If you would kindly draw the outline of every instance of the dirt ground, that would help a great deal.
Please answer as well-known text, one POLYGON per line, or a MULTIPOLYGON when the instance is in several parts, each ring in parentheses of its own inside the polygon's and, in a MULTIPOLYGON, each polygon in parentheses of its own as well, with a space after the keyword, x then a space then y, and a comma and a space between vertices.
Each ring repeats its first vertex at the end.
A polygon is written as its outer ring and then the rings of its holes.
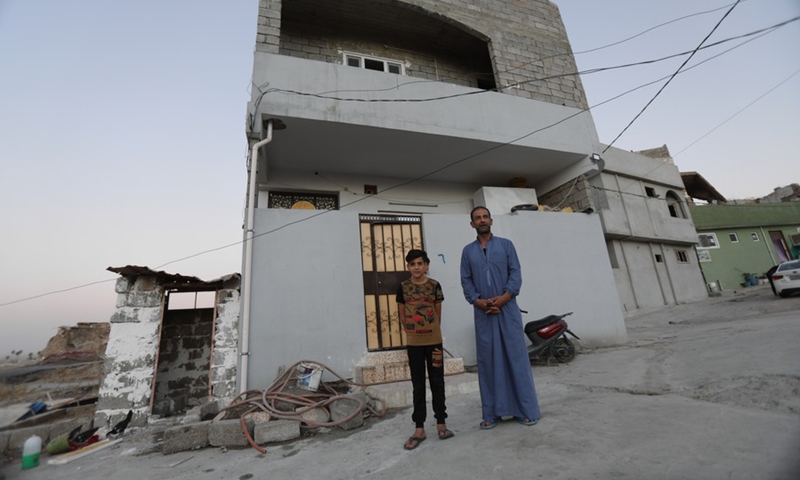
POLYGON ((448 425, 457 435, 444 442, 431 438, 411 453, 400 448, 414 428, 406 409, 344 435, 324 431, 290 442, 267 446, 267 455, 248 450, 209 448, 165 456, 157 452, 158 436, 143 429, 110 448, 65 465, 43 465, 23 472, 18 461, 0 467, 0 479, 34 478, 104 480, 110 476, 179 479, 276 478, 387 479, 423 472, 426 477, 484 478, 665 479, 796 479, 800 466, 796 453, 800 442, 800 300, 800 296, 783 299, 773 296, 768 286, 756 286, 695 303, 639 313, 626 317, 629 339, 627 346, 584 350, 569 364, 532 367, 543 418, 532 428, 505 421, 490 431, 479 430, 480 398, 476 392, 448 397, 448 425))

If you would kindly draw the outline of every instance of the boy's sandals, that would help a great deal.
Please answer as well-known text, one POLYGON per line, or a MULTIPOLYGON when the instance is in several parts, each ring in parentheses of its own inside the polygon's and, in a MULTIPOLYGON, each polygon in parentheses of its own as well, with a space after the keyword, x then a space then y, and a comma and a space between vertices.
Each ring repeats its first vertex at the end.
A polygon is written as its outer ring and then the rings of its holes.
POLYGON ((518 422, 523 425, 530 426, 534 425, 538 423, 538 420, 534 420, 527 418, 517 418, 518 422))
POLYGON ((405 443, 403 448, 406 450, 412 450, 416 449, 419 445, 421 443, 427 438, 423 437, 411 436, 405 443))
POLYGON ((438 430, 438 435, 440 440, 445 440, 453 437, 454 433, 445 427, 443 428, 436 429, 438 430))

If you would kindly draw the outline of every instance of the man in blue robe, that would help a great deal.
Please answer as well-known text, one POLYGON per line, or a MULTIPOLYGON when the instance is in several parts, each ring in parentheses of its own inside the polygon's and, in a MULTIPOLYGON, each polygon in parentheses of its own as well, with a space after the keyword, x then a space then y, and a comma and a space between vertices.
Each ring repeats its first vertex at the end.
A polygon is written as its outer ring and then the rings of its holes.
POLYGON ((478 370, 482 409, 481 429, 493 428, 500 417, 511 416, 524 425, 533 425, 539 420, 540 414, 523 328, 521 314, 515 299, 520 291, 522 281, 520 264, 513 244, 510 240, 491 235, 491 227, 493 222, 489 210, 481 205, 472 209, 470 225, 477 231, 477 240, 464 247, 461 260, 461 282, 466 300, 473 305, 478 370))

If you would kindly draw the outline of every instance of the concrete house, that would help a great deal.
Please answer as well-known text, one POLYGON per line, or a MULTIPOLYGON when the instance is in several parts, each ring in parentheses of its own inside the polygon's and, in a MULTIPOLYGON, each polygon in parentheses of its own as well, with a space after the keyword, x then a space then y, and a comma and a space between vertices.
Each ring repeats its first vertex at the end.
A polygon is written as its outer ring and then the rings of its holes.
POLYGON ((589 178, 587 182, 593 205, 601 215, 608 254, 623 309, 628 312, 638 309, 693 302, 707 297, 707 291, 694 249, 697 238, 695 228, 686 198, 682 176, 674 164, 666 146, 638 152, 630 152, 612 147, 603 153, 604 168, 602 172, 589 178))
MULTIPOLYGON (((523 265, 524 282, 519 301, 533 319, 552 313, 575 312, 569 323, 588 345, 613 345, 626 341, 623 315, 599 215, 588 210, 597 195, 587 178, 597 178, 602 165, 601 148, 558 8, 551 1, 360 0, 261 0, 246 134, 251 145, 242 287, 242 310, 240 334, 239 388, 265 388, 280 371, 302 359, 316 360, 347 377, 372 356, 403 347, 394 298, 396 286, 405 273, 404 254, 409 248, 425 248, 432 260, 430 274, 444 285, 443 325, 446 349, 468 364, 476 362, 471 309, 461 294, 459 267, 461 248, 475 238, 467 217, 473 205, 487 204, 495 219, 494 233, 514 240, 523 265), (533 204, 545 204, 560 210, 570 206, 576 213, 526 210, 533 204)), ((619 236, 631 234, 620 226, 619 236)))
POLYGON ((751 274, 758 278, 763 277, 769 268, 783 261, 800 258, 800 202, 702 205, 691 206, 691 212, 695 222, 698 237, 697 250, 700 263, 707 282, 712 283, 721 290, 741 289, 746 280, 745 274, 751 274))

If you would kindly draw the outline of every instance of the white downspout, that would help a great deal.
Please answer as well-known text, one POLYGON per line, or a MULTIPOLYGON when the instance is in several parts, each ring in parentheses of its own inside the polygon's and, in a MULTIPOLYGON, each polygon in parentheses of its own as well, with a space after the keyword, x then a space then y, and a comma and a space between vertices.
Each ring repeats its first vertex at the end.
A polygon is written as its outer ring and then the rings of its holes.
POLYGON ((271 119, 267 121, 267 137, 253 145, 250 157, 249 180, 247 210, 245 250, 245 258, 243 267, 244 281, 242 292, 242 303, 243 307, 242 318, 242 338, 240 374, 240 393, 245 392, 247 388, 249 361, 249 337, 252 276, 252 262, 254 227, 254 207, 256 195, 256 184, 258 152, 261 147, 271 142, 273 130, 273 123, 271 119))

